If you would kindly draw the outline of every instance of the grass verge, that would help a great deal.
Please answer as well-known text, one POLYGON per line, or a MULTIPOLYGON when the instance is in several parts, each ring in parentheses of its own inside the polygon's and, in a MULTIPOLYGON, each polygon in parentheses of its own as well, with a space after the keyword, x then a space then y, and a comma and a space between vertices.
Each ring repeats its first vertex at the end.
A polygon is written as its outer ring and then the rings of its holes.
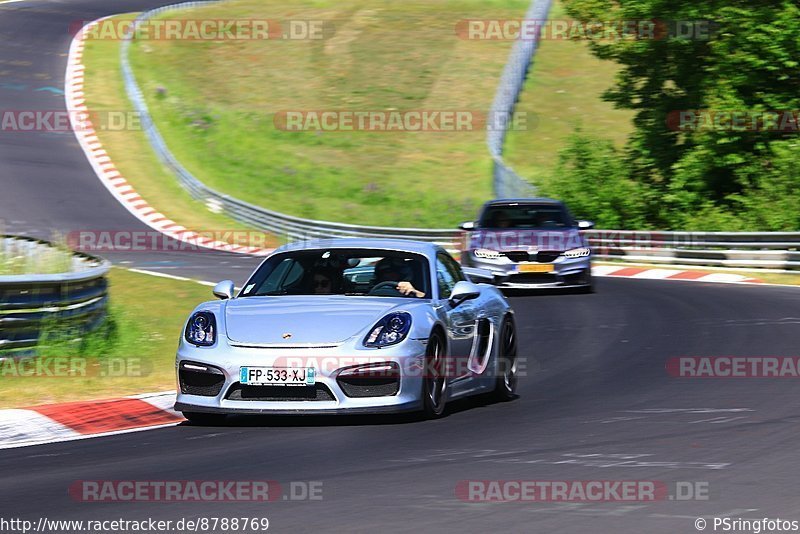
POLYGON ((449 0, 369 3, 362 0, 278 0, 266 4, 260 0, 233 0, 223 4, 168 14, 169 19, 222 19, 321 20, 334 29, 321 40, 137 40, 131 51, 133 67, 158 126, 173 152, 193 174, 211 187, 256 204, 302 217, 391 226, 450 227, 473 216, 479 204, 491 195, 491 173, 483 129, 464 132, 284 131, 275 125, 273 118, 279 111, 369 111, 460 110, 485 112, 489 107, 512 42, 465 40, 455 34, 456 23, 469 18, 519 18, 526 10, 528 0, 449 0))
POLYGON ((175 389, 174 358, 183 323, 195 304, 212 298, 210 289, 194 282, 180 281, 150 276, 115 268, 109 273, 111 299, 108 326, 78 343, 58 342, 43 351, 40 360, 55 376, 43 376, 43 372, 35 372, 35 376, 19 376, 28 366, 23 367, 8 360, 0 363, 0 409, 81 400, 110 398, 146 392, 175 389))

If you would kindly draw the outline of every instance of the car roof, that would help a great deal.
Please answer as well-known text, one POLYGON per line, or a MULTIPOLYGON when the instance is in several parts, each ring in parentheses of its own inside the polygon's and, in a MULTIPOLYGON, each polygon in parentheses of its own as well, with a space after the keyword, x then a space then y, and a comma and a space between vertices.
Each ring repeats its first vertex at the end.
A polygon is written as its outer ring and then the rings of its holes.
POLYGON ((388 250, 421 254, 428 256, 433 256, 443 248, 433 243, 412 240, 371 238, 333 238, 331 239, 314 239, 299 241, 279 247, 275 252, 280 252, 304 250, 331 249, 357 248, 366 249, 388 250))

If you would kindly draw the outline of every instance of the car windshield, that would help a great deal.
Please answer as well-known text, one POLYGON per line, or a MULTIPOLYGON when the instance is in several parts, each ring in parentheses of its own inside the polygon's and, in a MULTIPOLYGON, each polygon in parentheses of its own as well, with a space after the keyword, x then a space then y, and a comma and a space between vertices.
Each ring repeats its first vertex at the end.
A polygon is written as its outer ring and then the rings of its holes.
POLYGON ((321 249, 290 251, 272 256, 262 264, 246 284, 241 297, 288 295, 326 295, 407 297, 414 298, 430 298, 428 260, 422 255, 395 251, 350 249, 321 249), (402 281, 412 286, 414 291, 404 295, 397 287, 402 281))
POLYGON ((495 205, 487 207, 482 215, 479 225, 483 228, 501 229, 505 228, 516 229, 561 229, 574 226, 571 216, 562 205, 554 204, 512 204, 508 205, 495 205))

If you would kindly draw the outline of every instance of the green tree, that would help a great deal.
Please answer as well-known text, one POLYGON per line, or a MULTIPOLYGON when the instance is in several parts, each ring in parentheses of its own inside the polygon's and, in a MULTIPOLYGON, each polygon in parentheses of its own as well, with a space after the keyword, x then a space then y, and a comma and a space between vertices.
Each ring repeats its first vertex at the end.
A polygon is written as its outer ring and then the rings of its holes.
POLYGON ((614 147, 612 142, 586 135, 580 129, 568 139, 567 146, 561 151, 556 174, 540 186, 543 194, 557 198, 566 199, 573 214, 579 218, 593 219, 599 228, 647 228, 646 208, 650 203, 648 187, 633 181, 628 175, 628 169, 624 158, 614 147))
POLYGON ((621 108, 635 110, 634 129, 626 150, 630 177, 660 197, 657 211, 648 213, 648 219, 658 226, 685 227, 701 219, 714 226, 759 225, 748 229, 797 229, 797 217, 790 214, 768 214, 769 210, 794 209, 800 202, 800 182, 795 171, 778 176, 775 170, 786 162, 787 154, 796 154, 797 132, 709 129, 681 131, 668 127, 668 121, 680 110, 747 111, 800 110, 800 4, 793 0, 565 0, 568 13, 579 21, 612 20, 657 20, 673 31, 680 23, 680 29, 710 30, 709 34, 682 38, 671 34, 659 39, 593 40, 591 47, 597 57, 619 63, 622 67, 614 86, 604 96, 621 108))

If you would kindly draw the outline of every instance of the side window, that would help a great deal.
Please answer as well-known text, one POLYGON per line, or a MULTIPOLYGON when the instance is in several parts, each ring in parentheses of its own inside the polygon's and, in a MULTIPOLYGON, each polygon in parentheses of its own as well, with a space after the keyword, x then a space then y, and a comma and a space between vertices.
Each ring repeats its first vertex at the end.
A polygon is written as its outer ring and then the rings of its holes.
POLYGON ((458 263, 449 255, 440 254, 439 256, 446 267, 455 281, 455 282, 467 280, 458 263))
POLYGON ((446 264, 446 258, 442 255, 437 255, 437 264, 436 268, 439 291, 439 297, 443 299, 449 298, 457 281, 453 276, 451 271, 446 264))
POLYGON ((286 258, 277 265, 267 277, 257 291, 257 293, 269 293, 284 289, 299 281, 303 274, 303 269, 299 262, 291 258, 286 258))

